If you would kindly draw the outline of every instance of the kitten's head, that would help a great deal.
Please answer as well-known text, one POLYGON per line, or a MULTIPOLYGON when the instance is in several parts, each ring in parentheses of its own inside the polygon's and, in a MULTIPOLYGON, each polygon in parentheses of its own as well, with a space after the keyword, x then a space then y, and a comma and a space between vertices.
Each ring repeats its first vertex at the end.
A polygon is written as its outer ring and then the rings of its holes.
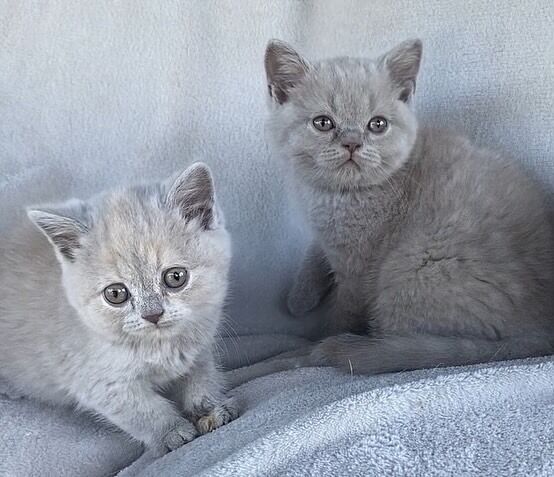
POLYGON ((337 58, 311 63, 286 44, 279 41, 271 41, 266 50, 265 65, 271 102, 271 112, 267 126, 274 143, 292 163, 296 174, 303 180, 317 187, 340 190, 364 187, 382 183, 406 162, 415 142, 418 121, 409 106, 414 92, 423 47, 419 40, 410 40, 403 43, 376 60, 349 58, 337 58))
POLYGON ((212 339, 218 324, 227 288, 227 278, 230 260, 230 241, 216 204, 212 178, 208 166, 198 163, 188 168, 177 179, 160 184, 134 187, 101 195, 87 202, 71 201, 60 207, 34 208, 28 211, 29 217, 47 237, 52 244, 62 268, 63 283, 68 299, 88 327, 112 340, 160 340, 179 335, 198 341, 212 339))

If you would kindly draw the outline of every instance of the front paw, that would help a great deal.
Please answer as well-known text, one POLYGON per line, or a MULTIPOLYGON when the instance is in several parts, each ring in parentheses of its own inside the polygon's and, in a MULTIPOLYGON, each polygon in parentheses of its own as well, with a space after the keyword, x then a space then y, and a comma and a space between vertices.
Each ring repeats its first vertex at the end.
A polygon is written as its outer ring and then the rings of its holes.
POLYGON ((189 420, 182 420, 167 432, 163 438, 163 445, 167 451, 172 451, 191 441, 198 436, 198 432, 194 425, 189 420))
POLYGON ((205 434, 214 430, 228 423, 238 417, 239 411, 235 401, 233 399, 229 399, 220 405, 217 405, 206 414, 200 417, 197 421, 196 426, 200 434, 205 434))

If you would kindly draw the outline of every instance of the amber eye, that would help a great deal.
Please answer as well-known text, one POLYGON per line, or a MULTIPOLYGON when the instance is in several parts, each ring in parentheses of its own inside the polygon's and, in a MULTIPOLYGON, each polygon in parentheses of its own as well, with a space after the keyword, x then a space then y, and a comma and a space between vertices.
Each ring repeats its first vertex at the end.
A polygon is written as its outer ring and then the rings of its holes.
POLYGON ((188 273, 185 268, 177 267, 172 267, 164 272, 163 277, 164 284, 169 288, 175 289, 180 288, 186 284, 188 277, 188 273))
POLYGON ((312 121, 315 128, 321 131, 328 131, 334 128, 335 126, 331 118, 322 115, 315 118, 312 121))
POLYGON ((124 284, 120 283, 116 283, 108 286, 104 289, 103 294, 106 301, 111 305, 120 305, 126 302, 129 298, 130 294, 128 290, 124 284))
POLYGON ((376 116, 369 121, 368 127, 371 132, 378 134, 383 132, 387 129, 388 125, 388 123, 386 119, 382 117, 378 116, 376 116))

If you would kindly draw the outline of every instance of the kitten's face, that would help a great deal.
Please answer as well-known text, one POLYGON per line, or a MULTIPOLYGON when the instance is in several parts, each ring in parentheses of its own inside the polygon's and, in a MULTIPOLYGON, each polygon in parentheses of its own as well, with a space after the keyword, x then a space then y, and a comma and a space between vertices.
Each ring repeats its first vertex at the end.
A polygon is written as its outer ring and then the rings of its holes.
MULTIPOLYGON (((230 259, 230 242, 226 231, 215 216, 214 204, 200 204, 213 196, 210 192, 199 198, 192 197, 199 192, 193 188, 185 189, 191 177, 181 178, 183 189, 177 192, 177 196, 167 200, 166 190, 159 187, 141 187, 107 195, 92 207, 92 215, 85 223, 87 231, 80 234, 69 255, 58 252, 63 269, 64 286, 69 300, 87 326, 110 339, 125 339, 156 340, 178 335, 187 336, 197 341, 213 336, 219 322, 227 288, 227 278, 230 259)), ((204 186, 211 187, 211 180, 204 181, 204 186)))
POLYGON ((291 161, 296 173, 305 181, 317 187, 343 190, 379 184, 385 181, 405 163, 415 142, 417 121, 408 103, 414 88, 421 51, 420 42, 409 42, 400 46, 377 61, 346 58, 339 58, 310 64, 289 47, 281 43, 270 43, 266 55, 266 67, 270 91, 274 105, 267 126, 271 135, 286 157, 291 161))

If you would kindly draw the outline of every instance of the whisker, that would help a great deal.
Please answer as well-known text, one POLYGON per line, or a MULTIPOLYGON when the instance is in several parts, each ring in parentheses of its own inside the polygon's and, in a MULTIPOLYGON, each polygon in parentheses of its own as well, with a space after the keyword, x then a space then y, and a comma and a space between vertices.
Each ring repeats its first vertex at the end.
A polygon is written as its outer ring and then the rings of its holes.
MULTIPOLYGON (((239 336, 229 319, 229 321, 226 319, 221 322, 221 329, 227 336, 227 337, 233 346, 235 355, 241 360, 241 353, 247 362, 248 361, 248 357, 246 353, 242 352, 238 344, 238 340, 239 336)), ((223 340, 224 338, 218 329, 218 336, 223 340)), ((223 343, 228 351, 227 344, 224 340, 223 343)))

